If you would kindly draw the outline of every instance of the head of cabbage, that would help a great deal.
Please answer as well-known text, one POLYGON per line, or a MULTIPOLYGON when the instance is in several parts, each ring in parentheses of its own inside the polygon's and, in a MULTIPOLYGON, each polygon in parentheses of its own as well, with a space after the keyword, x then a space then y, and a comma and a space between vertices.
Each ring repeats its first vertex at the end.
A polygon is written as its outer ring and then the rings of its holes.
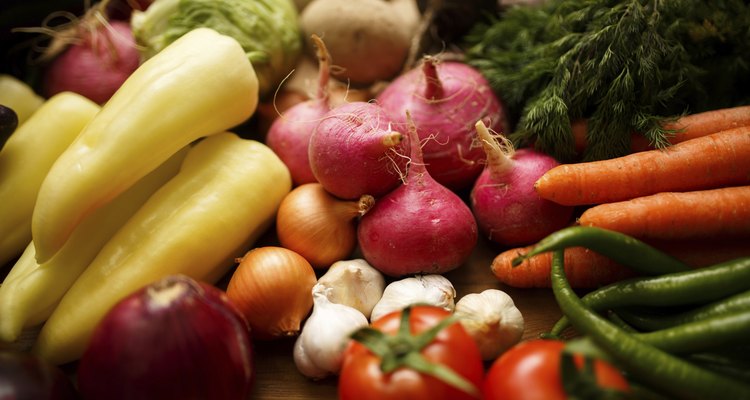
POLYGON ((136 42, 142 47, 142 55, 144 59, 149 58, 189 31, 199 27, 207 27, 234 38, 241 44, 254 68, 259 80, 259 96, 264 97, 272 93, 290 71, 294 68, 303 48, 303 44, 298 19, 298 12, 293 0, 156 0, 143 12, 135 11, 131 18, 131 25, 136 42))

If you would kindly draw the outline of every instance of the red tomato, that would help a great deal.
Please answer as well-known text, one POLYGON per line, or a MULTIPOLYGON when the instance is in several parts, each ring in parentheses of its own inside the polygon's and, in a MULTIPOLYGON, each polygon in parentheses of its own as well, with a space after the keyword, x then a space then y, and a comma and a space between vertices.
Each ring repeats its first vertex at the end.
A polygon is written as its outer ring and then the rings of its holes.
MULTIPOLYGON (((338 392, 340 400, 380 400, 397 399, 420 400, 448 400, 475 399, 478 398, 449 385, 438 379, 406 367, 401 367, 389 373, 385 373, 380 369, 381 359, 360 343, 353 341, 345 351, 342 369, 339 378, 338 392)), ((420 351, 426 360, 444 365, 474 384, 478 391, 481 390, 484 368, 477 345, 459 323, 452 323, 439 332, 435 338, 420 351)), ((416 306, 411 309, 409 321, 412 334, 418 334, 432 327, 451 314, 441 308, 429 306, 416 306)), ((399 330, 401 312, 393 312, 372 323, 373 327, 389 335, 393 335, 399 330)))
MULTIPOLYGON (((563 400, 567 398, 565 394, 560 376, 560 360, 561 352, 565 346, 564 341, 536 339, 520 343, 504 353, 494 361, 487 373, 483 388, 483 399, 488 400, 498 399, 511 400, 539 399, 552 400, 563 400)), ((613 365, 597 359, 594 363, 594 369, 597 379, 597 384, 602 387, 627 391, 629 386, 622 374, 613 365)), ((583 358, 577 355, 574 359, 579 368, 583 365, 583 358)))

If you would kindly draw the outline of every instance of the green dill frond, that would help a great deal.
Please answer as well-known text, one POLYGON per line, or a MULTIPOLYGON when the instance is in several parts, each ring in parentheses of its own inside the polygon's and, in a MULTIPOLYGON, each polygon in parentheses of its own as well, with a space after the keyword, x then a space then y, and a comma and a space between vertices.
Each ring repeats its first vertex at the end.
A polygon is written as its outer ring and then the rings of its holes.
POLYGON ((562 0, 549 2, 537 7, 514 7, 478 26, 466 37, 466 60, 482 71, 508 108, 511 116, 516 122, 515 131, 510 136, 516 145, 533 145, 564 162, 610 158, 629 153, 631 132, 642 134, 656 147, 668 146, 668 137, 676 133, 663 128, 664 123, 686 113, 750 103, 750 7, 741 0, 726 0, 707 2, 696 0, 562 0), (583 155, 575 154, 570 121, 578 118, 588 118, 587 148, 583 155))

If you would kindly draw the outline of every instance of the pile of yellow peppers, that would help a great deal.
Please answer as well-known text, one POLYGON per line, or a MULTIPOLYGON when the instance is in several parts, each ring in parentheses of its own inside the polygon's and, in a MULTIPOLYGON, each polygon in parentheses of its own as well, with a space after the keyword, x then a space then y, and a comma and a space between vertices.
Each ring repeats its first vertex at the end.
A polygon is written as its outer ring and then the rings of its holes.
POLYGON ((167 275, 179 273, 210 283, 216 282, 272 223, 280 202, 291 189, 291 177, 284 163, 263 143, 241 138, 228 130, 250 118, 258 104, 258 77, 237 41, 204 27, 190 32, 141 65, 106 104, 101 107, 74 93, 64 92, 44 101, 15 131, 0 153, 0 265, 18 258, 0 287, 0 341, 16 342, 24 329, 42 326, 31 351, 58 365, 79 359, 96 324, 114 304, 132 292, 167 275))

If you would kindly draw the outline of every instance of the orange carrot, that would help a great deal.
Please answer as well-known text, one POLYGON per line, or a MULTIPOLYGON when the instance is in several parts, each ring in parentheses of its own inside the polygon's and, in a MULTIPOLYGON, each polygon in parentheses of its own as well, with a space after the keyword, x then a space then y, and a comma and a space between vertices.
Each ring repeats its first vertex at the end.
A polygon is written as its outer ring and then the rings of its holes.
MULTIPOLYGON (((750 235, 730 239, 668 240, 651 240, 646 242, 694 268, 704 267, 750 255, 750 235)), ((593 251, 580 247, 572 247, 565 250, 565 269, 573 287, 580 289, 591 289, 637 275, 632 270, 593 251)), ((512 261, 519 255, 528 253, 533 246, 509 249, 496 256, 491 265, 491 271, 500 282, 509 286, 519 288, 550 288, 550 279, 551 253, 543 253, 527 259, 517 267, 512 267, 512 261)))
MULTIPOLYGON (((712 110, 683 116, 672 123, 665 124, 663 128, 676 131, 674 135, 668 138, 669 144, 676 144, 691 139, 704 136, 722 131, 750 125, 750 106, 739 106, 712 110)), ((587 145, 587 119, 581 119, 571 122, 571 128, 577 153, 582 155, 587 145)), ((638 133, 632 133, 631 138, 631 152, 636 152, 650 150, 654 148, 646 137, 638 133)))
POLYGON ((674 123, 665 125, 665 129, 672 129, 678 131, 673 138, 669 142, 676 143, 721 131, 750 125, 750 106, 737 106, 739 107, 726 108, 713 110, 687 115, 679 119, 674 123))
POLYGON ((535 183, 535 189, 542 198, 565 205, 577 205, 596 204, 621 201, 662 192, 698 190, 737 185, 750 184, 750 126, 727 130, 682 142, 665 149, 640 152, 613 159, 573 164, 563 164, 549 170, 535 183))
MULTIPOLYGON (((665 192, 621 202, 617 202, 598 205, 585 210, 578 219, 579 225, 594 226, 619 232, 642 239, 664 239, 709 238, 719 236, 750 236, 750 186, 739 186, 688 192, 665 192)), ((745 174, 750 174, 750 168, 745 170, 745 174)))
MULTIPOLYGON (((591 250, 581 247, 571 247, 564 250, 565 272, 572 287, 583 289, 595 288, 636 275, 631 269, 615 262, 610 259, 591 250)), ((514 268, 511 263, 517 256, 527 253, 533 246, 505 250, 495 257, 491 265, 492 272, 500 282, 512 287, 521 288, 550 288, 550 270, 552 253, 543 253, 527 259, 514 268)))

